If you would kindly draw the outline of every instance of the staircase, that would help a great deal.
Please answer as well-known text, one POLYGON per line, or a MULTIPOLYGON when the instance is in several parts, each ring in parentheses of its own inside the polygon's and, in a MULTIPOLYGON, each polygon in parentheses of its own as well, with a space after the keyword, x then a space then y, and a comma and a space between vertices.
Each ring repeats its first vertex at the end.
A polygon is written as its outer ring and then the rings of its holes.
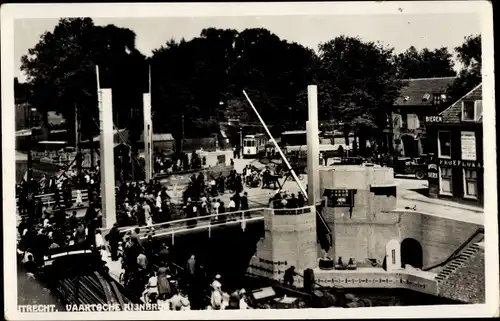
POLYGON ((484 240, 484 231, 478 233, 471 238, 467 245, 448 262, 444 266, 442 270, 440 271, 436 277, 438 284, 443 282, 468 260, 475 256, 479 249, 478 243, 484 240))

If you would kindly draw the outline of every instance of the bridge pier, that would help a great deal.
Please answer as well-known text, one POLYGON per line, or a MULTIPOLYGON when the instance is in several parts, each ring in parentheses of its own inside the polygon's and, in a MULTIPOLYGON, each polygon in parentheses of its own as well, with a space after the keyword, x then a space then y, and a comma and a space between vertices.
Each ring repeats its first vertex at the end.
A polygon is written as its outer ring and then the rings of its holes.
POLYGON ((98 89, 100 129, 100 163, 101 185, 102 209, 103 228, 111 228, 116 221, 115 200, 115 184, 114 153, 112 103, 112 94, 111 89, 98 89))
MULTIPOLYGON (((318 261, 316 227, 316 214, 314 205, 296 209, 264 209, 264 220, 265 236, 257 246, 256 254, 252 259, 247 272, 271 279, 283 281, 284 272, 293 265, 296 272, 300 273, 309 268, 313 269, 317 267, 318 261)), ((294 285, 301 287, 304 281, 301 276, 295 276, 294 285)))

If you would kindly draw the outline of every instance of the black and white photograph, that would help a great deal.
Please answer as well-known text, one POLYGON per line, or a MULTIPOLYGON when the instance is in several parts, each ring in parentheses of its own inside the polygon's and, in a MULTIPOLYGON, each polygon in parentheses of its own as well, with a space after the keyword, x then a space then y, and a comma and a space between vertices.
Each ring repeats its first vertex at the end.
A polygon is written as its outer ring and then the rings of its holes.
POLYGON ((8 320, 129 319, 314 318, 499 316, 499 275, 492 5, 486 1, 394 2, 294 3, 60 4, 2 5, 2 142, 5 316, 8 320))

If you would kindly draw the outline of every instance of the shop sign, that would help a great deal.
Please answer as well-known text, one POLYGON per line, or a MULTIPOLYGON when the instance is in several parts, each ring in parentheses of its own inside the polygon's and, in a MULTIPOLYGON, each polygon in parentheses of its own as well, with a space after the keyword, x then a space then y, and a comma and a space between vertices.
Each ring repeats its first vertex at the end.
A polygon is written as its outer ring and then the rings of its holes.
POLYGON ((436 164, 428 164, 428 179, 433 180, 437 180, 438 178, 438 172, 439 174, 438 165, 436 164))
POLYGON ((428 123, 439 123, 443 122, 443 119, 441 115, 437 115, 433 116, 425 116, 425 122, 428 123))
POLYGON ((476 159, 476 139, 475 132, 471 131, 462 131, 461 134, 461 156, 462 160, 475 161, 476 159))
POLYGON ((439 165, 442 166, 458 167, 473 168, 482 168, 482 163, 478 161, 459 160, 445 159, 440 159, 439 161, 439 165))

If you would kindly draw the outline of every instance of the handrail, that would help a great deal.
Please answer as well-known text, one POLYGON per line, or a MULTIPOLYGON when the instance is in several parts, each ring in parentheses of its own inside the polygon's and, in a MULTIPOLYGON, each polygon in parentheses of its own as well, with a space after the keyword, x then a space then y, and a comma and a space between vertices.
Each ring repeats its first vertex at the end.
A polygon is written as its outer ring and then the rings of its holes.
MULTIPOLYGON (((215 228, 215 227, 231 225, 238 224, 244 221, 247 222, 251 222, 261 220, 263 219, 263 216, 259 216, 255 217, 242 219, 239 219, 235 221, 229 221, 223 222, 216 224, 212 224, 210 223, 202 225, 194 226, 190 228, 185 226, 181 226, 176 229, 170 229, 160 233, 156 233, 151 236, 156 237, 169 235, 190 231, 194 231, 198 230, 215 228)), ((146 236, 141 236, 141 239, 146 239, 146 236)))
POLYGON ((325 226, 327 230, 328 234, 332 234, 332 231, 330 227, 326 221, 325 220, 323 216, 320 212, 316 210, 316 214, 320 219, 323 224, 323 226, 325 226))
POLYGON ((159 173, 154 173, 156 179, 157 178, 164 178, 175 175, 191 174, 196 173, 202 172, 208 170, 227 167, 228 168, 234 168, 234 166, 224 164, 222 165, 218 164, 220 165, 216 165, 212 166, 211 165, 197 169, 182 170, 182 171, 159 173))
POLYGON ((484 228, 479 228, 464 242, 446 259, 440 263, 436 264, 433 266, 422 269, 424 271, 428 271, 438 267, 444 266, 445 265, 454 259, 457 255, 459 253, 466 247, 467 247, 472 240, 478 235, 481 233, 485 234, 484 233, 484 228))
POLYGON ((277 208, 273 209, 273 214, 276 215, 297 215, 311 213, 312 210, 311 209, 312 206, 303 206, 305 207, 291 208, 277 208))
MULTIPOLYGON (((174 225, 180 223, 184 223, 190 221, 196 220, 197 221, 224 216, 233 216, 238 213, 243 214, 248 212, 252 212, 261 211, 267 208, 255 208, 253 209, 243 210, 231 212, 227 212, 218 214, 213 214, 195 217, 182 219, 166 222, 159 223, 148 226, 138 227, 142 230, 148 230, 152 228, 156 229, 157 228, 163 225, 174 225)), ((126 233, 133 230, 137 227, 128 227, 120 230, 118 230, 122 233, 126 233)))

